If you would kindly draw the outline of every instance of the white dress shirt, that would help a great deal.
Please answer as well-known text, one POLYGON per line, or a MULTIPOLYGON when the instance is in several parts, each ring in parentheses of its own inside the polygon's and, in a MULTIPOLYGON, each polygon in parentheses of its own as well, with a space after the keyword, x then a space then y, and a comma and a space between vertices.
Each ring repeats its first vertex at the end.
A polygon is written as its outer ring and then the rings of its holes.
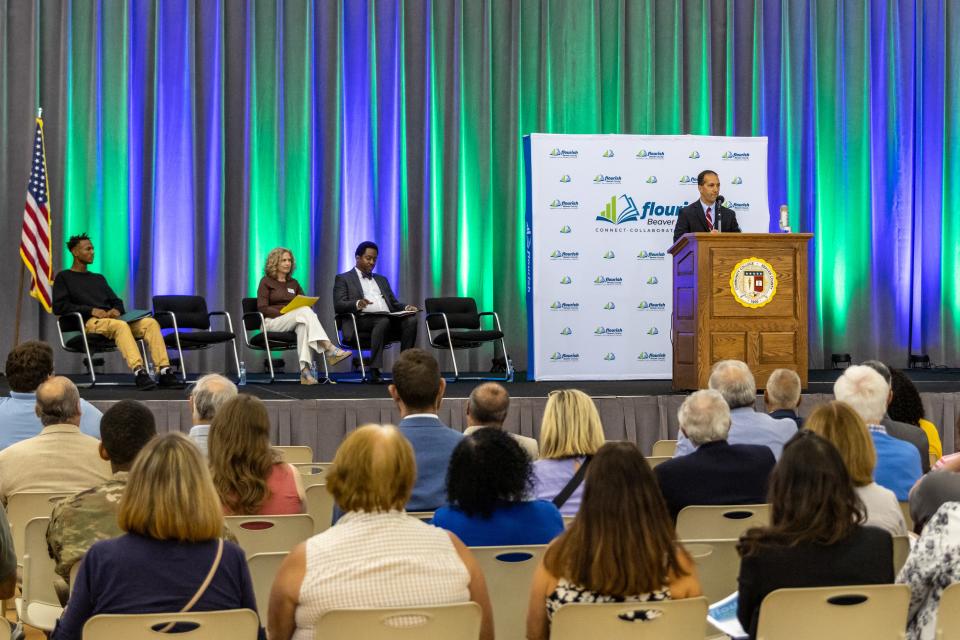
POLYGON ((359 311, 362 313, 389 313, 390 311, 383 295, 376 281, 372 276, 368 278, 358 269, 355 268, 359 278, 365 299, 372 303, 359 311))

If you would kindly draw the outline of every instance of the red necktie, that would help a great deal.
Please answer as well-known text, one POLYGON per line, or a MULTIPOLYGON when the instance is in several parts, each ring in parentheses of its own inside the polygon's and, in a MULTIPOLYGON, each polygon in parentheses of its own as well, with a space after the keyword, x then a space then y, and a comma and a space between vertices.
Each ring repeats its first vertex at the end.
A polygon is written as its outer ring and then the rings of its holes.
POLYGON ((708 207, 705 213, 707 222, 708 230, 708 231, 712 231, 714 227, 712 222, 711 213, 711 207, 708 207))

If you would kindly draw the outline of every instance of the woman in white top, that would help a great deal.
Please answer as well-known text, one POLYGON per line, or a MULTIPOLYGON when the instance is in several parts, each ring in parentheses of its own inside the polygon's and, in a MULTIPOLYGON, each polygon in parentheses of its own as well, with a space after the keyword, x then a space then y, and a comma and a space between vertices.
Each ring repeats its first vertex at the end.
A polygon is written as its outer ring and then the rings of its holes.
POLYGON ((428 606, 475 601, 482 609, 481 640, 493 639, 492 613, 484 577, 474 557, 456 536, 404 513, 417 474, 412 446, 394 426, 367 425, 351 433, 339 447, 327 476, 327 488, 345 515, 330 529, 295 547, 280 567, 270 594, 268 625, 270 640, 313 640, 315 625, 325 612, 336 609, 428 606))
MULTIPOLYGON (((960 568, 960 502, 945 502, 928 521, 895 582, 909 585, 911 594, 908 616, 907 635, 908 640, 934 640, 938 635, 936 631, 937 614, 943 589, 956 581, 960 568)), ((948 633, 954 630, 948 626, 948 633)))
POLYGON ((901 509, 894 493, 874 482, 873 477, 876 460, 875 448, 865 424, 857 412, 844 402, 834 400, 817 408, 804 422, 804 427, 830 441, 839 451, 853 482, 856 492, 866 508, 866 525, 881 528, 893 535, 907 535, 908 531, 901 509))

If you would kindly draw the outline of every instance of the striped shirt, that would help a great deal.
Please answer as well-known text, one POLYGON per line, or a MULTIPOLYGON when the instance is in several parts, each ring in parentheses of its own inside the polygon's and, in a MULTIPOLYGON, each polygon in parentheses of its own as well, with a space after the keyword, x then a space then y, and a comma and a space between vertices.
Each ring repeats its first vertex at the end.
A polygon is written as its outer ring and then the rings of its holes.
POLYGON ((375 608, 448 604, 469 601, 469 575, 447 532, 400 512, 393 511, 386 513, 349 512, 333 527, 306 542, 306 569, 295 614, 297 628, 292 640, 313 640, 315 622, 328 610, 350 608, 375 608))

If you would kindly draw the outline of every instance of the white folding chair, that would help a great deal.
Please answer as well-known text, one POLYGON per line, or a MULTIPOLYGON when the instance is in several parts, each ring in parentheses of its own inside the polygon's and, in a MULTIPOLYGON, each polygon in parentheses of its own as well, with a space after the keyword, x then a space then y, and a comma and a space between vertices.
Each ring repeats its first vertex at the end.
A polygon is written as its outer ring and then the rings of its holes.
POLYGON ((901 640, 905 637, 910 591, 906 584, 836 587, 779 589, 767 595, 761 604, 757 632, 757 640, 846 640, 850 638, 869 638, 873 640, 901 640))
POLYGON ((225 520, 229 529, 236 537, 239 545, 248 557, 258 553, 275 552, 288 552, 299 543, 304 541, 313 535, 314 527, 313 519, 307 514, 297 514, 295 515, 261 516, 226 516, 225 520))
POLYGON ((677 445, 678 440, 668 440, 659 440, 655 442, 652 448, 651 455, 653 457, 671 457, 674 455, 677 445))
POLYGON ((534 573, 546 549, 546 545, 530 545, 524 546, 472 547, 471 551, 482 569, 493 609, 495 626, 495 637, 502 640, 525 640, 525 625, 530 588, 534 573))
POLYGON ((672 459, 672 456, 653 456, 649 457, 646 457, 646 461, 651 468, 652 469, 665 462, 672 459))
POLYGON ((435 514, 435 511, 407 511, 406 514, 413 517, 417 518, 425 522, 428 522, 432 520, 435 514))
POLYGON ((568 529, 572 524, 576 517, 575 515, 563 515, 562 517, 565 529, 568 529))
POLYGON ((252 582, 258 610, 264 616, 268 610, 270 592, 275 577, 282 563, 288 554, 287 552, 273 552, 269 553, 258 553, 248 557, 247 562, 252 582))
POLYGON ((769 504, 757 505, 705 505, 689 506, 682 509, 677 517, 676 530, 678 538, 683 540, 720 539, 738 539, 749 528, 769 525, 769 504))
POLYGON ((273 448, 281 453, 281 461, 288 463, 312 463, 313 459, 313 453, 311 447, 303 445, 295 446, 274 446, 273 448))
POLYGON ((178 640, 255 640, 258 634, 260 622, 256 612, 248 609, 233 610, 211 611, 190 613, 150 614, 102 614, 94 616, 87 621, 83 628, 83 640, 154 640, 168 635, 157 630, 173 622, 188 627, 189 629, 169 636, 178 640))
POLYGON ((605 640, 704 640, 707 628, 706 620, 707 602, 703 597, 696 598, 657 602, 618 603, 574 603, 561 606, 552 617, 550 640, 582 640, 586 638, 601 638, 605 640), (645 616, 637 613, 645 611, 645 616))
POLYGON ((45 631, 51 631, 63 610, 54 587, 56 577, 54 561, 49 556, 46 541, 46 531, 50 518, 46 516, 30 519, 25 528, 25 544, 23 560, 23 574, 22 597, 17 599, 17 607, 18 617, 26 624, 45 631))
POLYGON ((894 575, 897 576, 904 565, 910 553, 910 547, 909 536, 901 535, 899 536, 893 536, 893 561, 894 575))
POLYGON ((326 475, 332 463, 328 462, 324 463, 313 462, 309 463, 293 463, 299 472, 301 480, 304 486, 311 486, 317 484, 325 484, 326 475))
POLYGON ((20 492, 9 496, 6 508, 7 517, 11 527, 14 548, 18 554, 18 563, 22 565, 25 546, 24 533, 28 522, 35 518, 42 517, 49 518, 56 503, 65 497, 71 496, 75 492, 20 492))
POLYGON ((740 556, 736 549, 738 540, 734 539, 683 541, 683 545, 693 558, 703 594, 707 601, 712 604, 730 595, 738 589, 738 579, 740 564, 740 556))
POLYGON ((328 492, 325 484, 318 484, 305 487, 305 492, 307 513, 312 517, 314 525, 314 535, 327 530, 332 525, 332 521, 335 503, 333 496, 328 492))
POLYGON ((913 532, 914 530, 914 523, 911 516, 910 509, 908 501, 899 501, 898 503, 905 521, 906 525, 908 531, 913 532))
POLYGON ((480 634, 481 610, 477 603, 468 602, 456 604, 432 606, 373 609, 353 609, 333 610, 323 614, 315 626, 315 639, 329 640, 477 640, 480 634))
POLYGON ((942 591, 936 618, 936 640, 960 640, 960 583, 955 583, 948 586, 942 591))
POLYGON ((0 640, 10 640, 12 633, 12 629, 9 620, 1 616, 0 617, 0 640))

